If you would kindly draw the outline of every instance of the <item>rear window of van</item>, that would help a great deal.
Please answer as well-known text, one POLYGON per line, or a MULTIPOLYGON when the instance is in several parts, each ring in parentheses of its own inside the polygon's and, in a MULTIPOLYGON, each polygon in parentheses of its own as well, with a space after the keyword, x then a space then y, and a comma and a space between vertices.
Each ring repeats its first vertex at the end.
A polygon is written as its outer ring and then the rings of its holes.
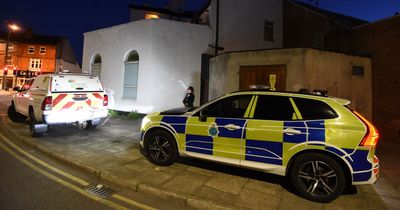
POLYGON ((82 75, 57 75, 52 77, 51 88, 51 92, 94 92, 103 91, 103 87, 100 81, 97 77, 82 75))

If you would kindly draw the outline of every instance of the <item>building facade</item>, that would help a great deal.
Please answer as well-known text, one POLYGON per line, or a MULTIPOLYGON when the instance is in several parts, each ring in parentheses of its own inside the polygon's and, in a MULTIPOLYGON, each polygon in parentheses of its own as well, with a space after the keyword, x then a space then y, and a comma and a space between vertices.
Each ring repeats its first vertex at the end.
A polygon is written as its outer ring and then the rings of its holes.
POLYGON ((374 122, 382 129, 384 134, 388 135, 391 138, 400 139, 400 113, 397 108, 400 107, 400 26, 400 15, 395 15, 395 16, 371 23, 366 24, 353 28, 352 33, 352 50, 355 54, 371 56, 373 69, 372 73, 373 113, 374 122))
POLYGON ((210 98, 214 98, 229 92, 240 90, 248 90, 250 85, 262 85, 270 87, 280 91, 288 91, 297 92, 302 89, 311 92, 315 90, 327 90, 328 94, 337 97, 345 98, 351 100, 351 106, 368 118, 372 118, 372 112, 371 59, 367 57, 354 56, 341 53, 305 48, 294 48, 292 49, 283 49, 235 52, 229 53, 224 53, 212 59, 210 64, 212 71, 210 75, 210 98), (358 74, 353 69, 363 67, 363 75, 358 74))
MULTIPOLYGON (((375 125, 387 135, 391 138, 400 138, 400 114, 397 110, 400 105, 400 60, 398 59, 400 55, 400 15, 395 15, 385 19, 370 23, 369 22, 324 10, 305 4, 294 1, 288 0, 284 2, 284 7, 283 48, 295 48, 302 47, 328 50, 348 54, 371 57, 372 66, 372 119, 375 125)), ((361 67, 356 71, 363 71, 361 67)))
POLYGON ((213 0, 197 11, 187 11, 183 9, 183 1, 173 0, 166 7, 154 8, 143 5, 130 5, 131 19, 130 23, 84 33, 83 72, 99 75, 110 97, 110 108, 121 111, 136 111, 144 113, 182 106, 182 100, 188 86, 193 86, 196 93, 195 106, 208 100, 209 59, 214 55, 216 49, 220 49, 217 53, 241 49, 278 48, 282 46, 282 0, 265 1, 261 0, 251 0, 259 7, 254 11, 249 10, 248 2, 237 0, 213 0), (129 59, 131 53, 135 53, 133 61, 129 59))
MULTIPOLYGON (((199 90, 200 85, 199 81, 201 69, 201 54, 206 51, 211 40, 211 31, 207 26, 163 19, 143 19, 125 24, 90 32, 84 34, 83 71, 99 75, 109 97, 109 107, 116 110, 129 112, 135 110, 141 113, 147 113, 175 107, 183 106, 182 101, 189 86, 193 86, 195 90, 199 90)), ((199 97, 195 98, 195 104, 199 105, 199 97)))
POLYGON ((8 50, 6 50, 8 33, 2 32, 0 34, 0 79, 1 87, 8 89, 22 84, 26 78, 28 78, 45 73, 52 73, 56 71, 60 68, 67 67, 73 72, 80 73, 81 71, 79 66, 76 62, 71 46, 66 38, 42 35, 35 35, 28 31, 27 33, 12 33, 8 42, 8 50))

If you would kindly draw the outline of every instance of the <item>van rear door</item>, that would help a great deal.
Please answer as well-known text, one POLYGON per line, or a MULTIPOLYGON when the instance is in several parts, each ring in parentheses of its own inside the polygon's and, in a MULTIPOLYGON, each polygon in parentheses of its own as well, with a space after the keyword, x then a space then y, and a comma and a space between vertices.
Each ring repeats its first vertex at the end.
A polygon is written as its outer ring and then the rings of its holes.
POLYGON ((85 75, 53 75, 51 83, 50 88, 53 101, 53 111, 89 111, 103 109, 104 91, 103 87, 98 77, 89 76, 85 75))

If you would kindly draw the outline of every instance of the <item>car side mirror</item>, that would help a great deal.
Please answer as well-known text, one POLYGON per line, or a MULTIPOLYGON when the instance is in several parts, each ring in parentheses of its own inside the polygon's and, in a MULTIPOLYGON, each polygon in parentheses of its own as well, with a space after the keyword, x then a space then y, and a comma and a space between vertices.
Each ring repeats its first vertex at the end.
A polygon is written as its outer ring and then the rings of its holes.
POLYGON ((200 111, 199 120, 201 122, 206 122, 207 120, 207 116, 203 114, 203 111, 200 111))

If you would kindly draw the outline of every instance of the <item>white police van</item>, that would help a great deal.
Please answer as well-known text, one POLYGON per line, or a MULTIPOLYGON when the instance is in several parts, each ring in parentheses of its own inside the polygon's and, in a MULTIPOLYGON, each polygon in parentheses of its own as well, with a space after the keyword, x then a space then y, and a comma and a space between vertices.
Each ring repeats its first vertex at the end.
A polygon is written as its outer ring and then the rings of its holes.
POLYGON ((101 121, 101 119, 107 117, 108 113, 108 97, 105 92, 100 80, 97 76, 84 75, 78 74, 43 74, 29 80, 21 87, 17 89, 18 93, 14 94, 10 105, 8 109, 8 115, 10 119, 16 122, 22 122, 29 118, 30 135, 34 137, 40 135, 48 131, 48 125, 61 124, 70 124, 74 123, 80 127, 95 128, 101 121))

